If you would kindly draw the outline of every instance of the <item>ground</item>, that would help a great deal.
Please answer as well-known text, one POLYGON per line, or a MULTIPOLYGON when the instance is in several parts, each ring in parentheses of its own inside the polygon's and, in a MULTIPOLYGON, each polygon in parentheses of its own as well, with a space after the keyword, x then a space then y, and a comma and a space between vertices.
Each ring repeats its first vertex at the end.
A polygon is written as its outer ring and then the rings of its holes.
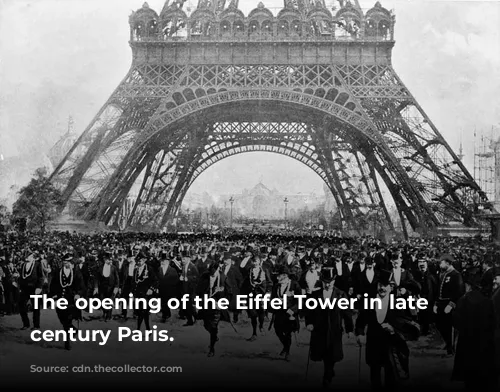
MULTIPOLYGON (((254 342, 245 341, 251 334, 251 327, 245 315, 236 326, 237 332, 228 323, 220 323, 220 340, 217 345, 215 358, 208 358, 208 335, 199 321, 192 327, 183 327, 184 322, 174 315, 166 324, 159 323, 157 315, 152 315, 154 325, 167 331, 174 341, 166 343, 154 342, 118 342, 117 337, 117 328, 124 325, 134 329, 135 320, 102 322, 98 320, 80 323, 80 329, 112 329, 111 337, 106 346, 85 342, 74 343, 71 351, 64 350, 62 342, 43 343, 31 341, 29 330, 20 332, 21 321, 19 315, 0 317, 0 385, 7 385, 10 389, 35 385, 71 385, 87 389, 110 384, 125 389, 136 389, 148 386, 216 387, 237 388, 277 387, 288 388, 320 388, 323 368, 321 363, 310 363, 306 378, 309 332, 304 329, 294 338, 289 363, 280 357, 281 346, 273 331, 268 331, 266 321, 266 333, 254 342), (105 366, 182 366, 182 372, 164 374, 124 373, 30 373, 30 365, 45 366, 67 366, 72 367, 81 365, 92 366, 99 364, 105 366)), ((451 390, 461 389, 461 384, 449 382, 453 364, 453 358, 443 358, 442 341, 434 334, 411 344, 411 379, 405 390, 411 387, 421 390, 430 387, 451 390)), ((344 360, 337 364, 332 389, 367 389, 369 385, 369 369, 364 361, 364 348, 362 352, 361 368, 359 365, 359 349, 354 339, 350 340, 345 335, 344 360)), ((42 329, 56 330, 61 328, 54 311, 47 310, 42 312, 42 329)))

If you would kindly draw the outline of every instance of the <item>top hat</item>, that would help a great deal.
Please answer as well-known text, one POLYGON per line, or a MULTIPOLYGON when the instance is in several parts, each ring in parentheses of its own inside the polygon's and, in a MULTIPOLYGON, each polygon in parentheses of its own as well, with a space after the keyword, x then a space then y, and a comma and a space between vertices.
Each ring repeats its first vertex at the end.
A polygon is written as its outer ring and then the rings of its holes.
POLYGON ((328 283, 333 281, 335 278, 337 274, 337 272, 335 268, 328 267, 330 268, 322 268, 321 271, 321 281, 328 283))
POLYGON ((372 257, 368 256, 367 256, 364 258, 365 264, 369 265, 373 265, 374 263, 374 259, 372 257))
POLYGON ((138 253, 136 257, 137 262, 138 261, 142 259, 147 259, 147 257, 145 253, 141 251, 141 252, 138 253))
POLYGON ((228 252, 224 252, 223 256, 223 260, 228 260, 232 259, 232 253, 228 252))
POLYGON ((391 271, 385 270, 381 270, 378 278, 379 283, 385 286, 389 285, 391 283, 392 273, 391 271))
POLYGON ((72 262, 74 260, 74 256, 70 253, 65 253, 62 257, 62 261, 65 262, 72 262))
POLYGON ((189 251, 185 250, 184 249, 181 253, 181 257, 186 258, 191 256, 189 251))

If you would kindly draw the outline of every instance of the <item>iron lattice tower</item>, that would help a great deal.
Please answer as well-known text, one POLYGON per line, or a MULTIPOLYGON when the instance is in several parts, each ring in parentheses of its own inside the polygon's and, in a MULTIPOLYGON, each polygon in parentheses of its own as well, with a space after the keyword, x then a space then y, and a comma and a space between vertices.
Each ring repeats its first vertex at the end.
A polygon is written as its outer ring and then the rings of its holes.
POLYGON ((394 228, 381 188, 383 182, 392 196, 402 222, 408 223, 415 230, 429 230, 452 219, 474 225, 473 207, 468 200, 485 200, 486 196, 394 71, 391 60, 394 38, 395 17, 378 3, 364 14, 358 3, 343 2, 335 14, 328 10, 323 0, 285 0, 283 9, 275 16, 261 3, 246 16, 238 9, 238 1, 201 1, 189 16, 183 8, 184 1, 178 0, 170 4, 168 0, 159 15, 146 4, 130 16, 130 44, 134 58, 130 71, 52 174, 51 179, 63 191, 64 201, 73 213, 81 217, 123 227, 164 227, 176 214, 188 189, 202 172, 221 159, 245 152, 266 151, 287 155, 302 162, 316 172, 326 183, 334 196, 343 220, 352 227, 363 217, 378 210, 394 228))

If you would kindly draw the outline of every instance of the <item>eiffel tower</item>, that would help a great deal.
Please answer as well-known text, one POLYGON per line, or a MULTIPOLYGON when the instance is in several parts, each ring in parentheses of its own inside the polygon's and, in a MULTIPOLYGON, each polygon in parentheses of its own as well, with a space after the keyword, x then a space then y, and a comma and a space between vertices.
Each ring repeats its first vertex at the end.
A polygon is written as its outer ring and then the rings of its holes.
POLYGON ((474 226, 474 205, 486 200, 486 196, 395 72, 391 60, 394 38, 395 16, 378 2, 364 13, 358 2, 341 1, 339 9, 329 10, 323 0, 286 0, 276 16, 261 3, 247 15, 238 8, 238 0, 224 1, 199 0, 196 9, 186 9, 185 0, 167 1, 159 14, 146 3, 129 17, 132 64, 129 72, 51 175, 51 181, 62 190, 65 205, 71 213, 83 219, 123 228, 146 227, 162 229, 176 217, 188 189, 204 171, 220 160, 238 154, 258 151, 271 152, 291 157, 305 164, 322 178, 334 197, 343 221, 352 228, 375 211, 392 229, 396 224, 390 214, 385 191, 390 193, 404 228, 426 232, 453 220, 474 226))

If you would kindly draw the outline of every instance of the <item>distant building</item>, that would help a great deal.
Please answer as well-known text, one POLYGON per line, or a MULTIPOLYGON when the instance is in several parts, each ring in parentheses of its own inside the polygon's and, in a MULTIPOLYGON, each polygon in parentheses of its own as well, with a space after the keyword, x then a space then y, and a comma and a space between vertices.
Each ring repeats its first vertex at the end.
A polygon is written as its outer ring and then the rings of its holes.
POLYGON ((56 168, 76 142, 79 136, 74 132, 73 127, 73 121, 71 117, 69 119, 67 132, 62 136, 50 150, 48 154, 54 168, 56 168))
POLYGON ((279 219, 285 217, 285 197, 288 201, 287 206, 287 216, 291 218, 301 210, 306 209, 312 210, 324 204, 326 199, 325 195, 317 195, 313 192, 309 193, 286 194, 275 189, 270 189, 260 181, 257 185, 250 189, 244 189, 240 194, 232 194, 222 195, 218 198, 217 207, 226 209, 230 208, 229 198, 234 198, 233 212, 238 215, 256 219, 279 219))

